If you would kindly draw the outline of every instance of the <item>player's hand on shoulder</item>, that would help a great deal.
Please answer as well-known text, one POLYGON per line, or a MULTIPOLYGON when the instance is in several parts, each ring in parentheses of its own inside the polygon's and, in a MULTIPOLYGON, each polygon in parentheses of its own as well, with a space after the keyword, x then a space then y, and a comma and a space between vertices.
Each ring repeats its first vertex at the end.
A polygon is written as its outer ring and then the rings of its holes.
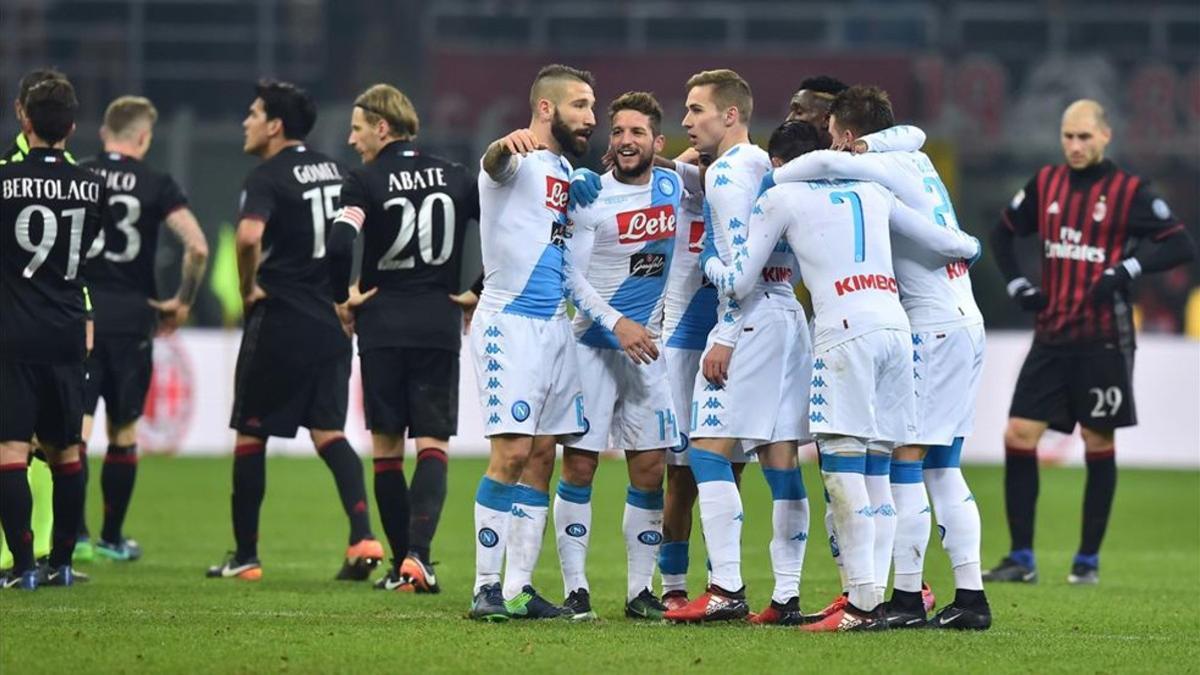
POLYGON ((518 154, 523 156, 538 150, 545 149, 546 145, 537 139, 533 132, 527 128, 522 128, 513 131, 499 140, 509 155, 514 155, 518 154))
POLYGON ((159 301, 151 299, 147 302, 157 311, 159 323, 158 330, 159 335, 170 335, 185 324, 190 314, 190 306, 184 303, 177 296, 166 300, 159 301))
POLYGON ((865 140, 857 139, 850 143, 845 149, 852 154, 866 154, 869 150, 868 144, 865 140))
POLYGON ((733 348, 727 345, 716 343, 705 353, 702 364, 702 372, 707 381, 719 387, 724 387, 727 380, 733 348))
POLYGON ((1008 286, 1009 296, 1014 299, 1023 310, 1036 312, 1045 309, 1048 305, 1048 298, 1040 287, 1033 285, 1028 279, 1021 277, 1011 282, 1008 286))
POLYGON ((461 293, 449 295, 450 300, 461 307, 463 312, 463 334, 468 334, 474 313, 480 297, 472 290, 469 289, 461 293))
POLYGON ((613 331, 621 347, 636 364, 648 364, 658 358, 659 352, 652 333, 639 323, 622 316, 615 325, 613 331))
POLYGON ((569 197, 571 210, 588 206, 598 198, 602 189, 601 177, 597 173, 589 169, 580 167, 573 170, 570 177, 569 197))

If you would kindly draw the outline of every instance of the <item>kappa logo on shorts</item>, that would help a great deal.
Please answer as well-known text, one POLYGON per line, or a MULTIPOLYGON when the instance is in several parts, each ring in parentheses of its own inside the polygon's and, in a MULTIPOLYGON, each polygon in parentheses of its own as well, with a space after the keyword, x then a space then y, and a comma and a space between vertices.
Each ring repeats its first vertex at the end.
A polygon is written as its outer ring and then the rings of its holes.
POLYGON ((659 545, 663 538, 660 532, 651 530, 647 530, 638 534, 637 538, 642 544, 650 546, 659 545))
POLYGON ((912 346, 918 346, 923 344, 923 338, 918 334, 914 333, 912 336, 912 346))
POLYGON ((818 393, 813 395, 810 399, 810 403, 813 405, 825 405, 827 402, 823 395, 818 393))
POLYGON ((703 406, 704 409, 724 409, 724 407, 721 403, 718 398, 714 397, 709 397, 703 406))
POLYGON ((493 359, 488 359, 486 370, 489 372, 503 371, 503 368, 499 362, 493 359))
POLYGON ((825 417, 821 412, 814 412, 809 414, 809 418, 811 423, 827 423, 828 421, 825 417))
POLYGON ((826 365, 823 358, 819 358, 814 361, 813 370, 822 370, 826 369, 826 365))
POLYGON ((519 400, 514 403, 511 409, 512 417, 518 422, 523 422, 527 420, 531 413, 531 408, 529 404, 523 400, 519 400))
POLYGON ((580 523, 570 523, 565 529, 566 534, 572 537, 579 538, 587 534, 587 527, 580 523))
POLYGON ((812 378, 811 383, 810 383, 812 387, 826 387, 826 383, 821 376, 816 376, 812 378))
POLYGON ((487 407, 497 407, 503 404, 501 400, 498 396, 492 394, 489 398, 487 402, 487 407))
POLYGON ((923 361, 919 354, 915 351, 913 353, 913 361, 914 363, 918 363, 923 362, 923 361))
POLYGON ((719 418, 715 415, 708 415, 703 422, 701 426, 718 427, 723 425, 719 418))
POLYGON ((493 548, 498 544, 499 538, 497 533, 493 529, 484 527, 478 531, 478 540, 480 544, 487 548, 493 548))
POLYGON ((703 391, 717 391, 721 388, 710 382, 706 382, 703 391))
POLYGON ((490 355, 494 355, 503 353, 500 347, 496 344, 492 342, 488 342, 484 350, 486 354, 490 355))
POLYGON ((486 385, 486 389, 491 390, 502 388, 502 385, 499 379, 494 377, 490 377, 486 385))
POLYGON ((493 325, 487 328, 484 332, 485 337, 492 338, 502 337, 503 335, 499 328, 493 325))
POLYGON ((502 421, 501 417, 496 413, 493 412, 490 416, 488 420, 488 425, 496 425, 501 423, 502 421))

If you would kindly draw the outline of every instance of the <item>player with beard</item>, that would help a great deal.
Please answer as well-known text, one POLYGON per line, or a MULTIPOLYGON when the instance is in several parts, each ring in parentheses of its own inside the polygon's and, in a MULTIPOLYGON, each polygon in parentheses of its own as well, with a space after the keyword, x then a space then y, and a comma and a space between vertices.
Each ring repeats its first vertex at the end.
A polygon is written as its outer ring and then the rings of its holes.
POLYGON ((365 580, 385 553, 371 531, 361 461, 344 435, 352 345, 335 307, 326 257, 326 235, 335 217, 344 171, 337 163, 303 144, 316 119, 316 108, 307 93, 288 83, 265 81, 256 86, 256 96, 243 123, 245 135, 244 151, 263 160, 246 179, 238 228, 238 267, 246 314, 246 325, 237 363, 231 427, 237 431, 233 470, 232 517, 237 549, 221 564, 208 568, 207 577, 260 580, 262 571, 257 549, 260 508, 265 492, 265 449, 269 436, 294 437, 299 426, 307 427, 316 450, 333 475, 350 528, 346 558, 337 579, 365 580))
POLYGON ((625 449, 629 479, 623 522, 627 551, 628 578, 625 615, 633 618, 660 619, 665 609, 651 590, 656 557, 662 538, 664 451, 678 442, 678 432, 664 360, 659 359, 664 284, 670 267, 682 184, 674 171, 653 168, 654 153, 662 148, 661 109, 652 94, 628 91, 609 106, 610 152, 614 158, 613 169, 601 177, 605 200, 574 210, 568 249, 573 269, 584 276, 598 297, 591 299, 601 318, 578 313, 573 321, 587 414, 584 434, 569 441, 563 451, 563 468, 554 504, 555 533, 567 597, 565 604, 577 619, 594 619, 585 568, 591 525, 591 492, 600 452, 611 447, 625 449), (602 324, 614 315, 618 317, 612 331, 602 324))
POLYGON ((481 247, 486 278, 471 330, 471 345, 486 433, 491 443, 491 460, 475 494, 476 570, 471 618, 495 622, 512 618, 555 618, 571 612, 542 599, 531 584, 541 546, 549 505, 549 477, 553 470, 556 440, 586 431, 583 394, 578 375, 575 343, 566 314, 565 297, 572 296, 578 309, 611 331, 620 317, 589 303, 595 297, 582 274, 572 268, 565 250, 570 231, 568 216, 568 189, 572 167, 562 155, 583 156, 595 122, 592 74, 556 63, 540 70, 530 90, 531 121, 527 128, 518 129, 492 143, 482 159, 479 179, 481 247), (507 567, 501 588, 501 562, 507 552, 507 567))

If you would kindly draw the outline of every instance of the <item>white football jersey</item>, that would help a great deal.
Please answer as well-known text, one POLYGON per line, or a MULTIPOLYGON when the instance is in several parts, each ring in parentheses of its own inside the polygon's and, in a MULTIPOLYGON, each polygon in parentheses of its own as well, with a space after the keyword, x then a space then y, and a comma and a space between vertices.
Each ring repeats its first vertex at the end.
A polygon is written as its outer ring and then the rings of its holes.
POLYGON ((580 343, 594 347, 619 349, 619 343, 609 327, 622 316, 646 326, 655 335, 661 335, 665 287, 671 267, 683 188, 679 176, 671 169, 654 168, 648 184, 632 185, 619 182, 610 171, 601 177, 602 191, 596 202, 572 212, 567 254, 572 276, 577 272, 585 278, 586 284, 571 284, 581 311, 575 314, 573 324, 575 334, 580 343))
POLYGON ((685 191, 677 220, 673 254, 665 291, 663 326, 663 341, 665 346, 682 349, 703 350, 709 333, 715 325, 718 302, 716 289, 705 277, 698 264, 699 256, 704 244, 703 194, 685 191))
MULTIPOLYGON (((959 230, 959 225, 946 188, 929 158, 920 151, 869 152, 859 155, 825 150, 808 153, 796 158, 774 172, 776 183, 821 179, 854 179, 874 181, 892 191, 904 203, 944 227, 959 230)), ((900 297, 915 332, 924 332, 982 323, 983 317, 974 300, 967 262, 959 260, 951 262, 905 237, 894 236, 893 243, 894 266, 900 289, 900 297)))
MULTIPOLYGON (((711 222, 716 249, 722 260, 732 262, 733 252, 746 243, 751 212, 763 177, 772 167, 766 152, 755 145, 744 143, 733 146, 713 162, 705 174, 705 219, 711 222)), ((733 299, 721 297, 714 342, 734 346, 741 331, 743 311, 760 301, 774 301, 786 304, 790 307, 798 306, 793 289, 794 257, 784 241, 774 250, 759 270, 762 276, 757 285, 758 293, 733 299)))
POLYGON ((781 235, 795 252, 814 307, 814 348, 823 349, 874 330, 887 329, 910 331, 910 324, 899 299, 899 289, 892 262, 891 231, 917 241, 947 259, 973 256, 978 250, 978 242, 959 231, 938 227, 897 201, 893 193, 874 183, 855 181, 814 181, 779 185, 762 195, 754 207, 747 244, 736 250, 732 266, 726 266, 716 259, 707 260, 706 272, 716 282, 719 292, 740 297, 755 290, 761 270, 775 250, 781 235))
POLYGON ((479 173, 481 250, 485 273, 484 290, 478 306, 481 310, 508 313, 543 319, 565 316, 566 272, 564 268, 564 251, 567 229, 568 188, 571 166, 564 158, 547 150, 540 150, 523 157, 515 155, 501 181, 493 180, 484 170, 479 173))

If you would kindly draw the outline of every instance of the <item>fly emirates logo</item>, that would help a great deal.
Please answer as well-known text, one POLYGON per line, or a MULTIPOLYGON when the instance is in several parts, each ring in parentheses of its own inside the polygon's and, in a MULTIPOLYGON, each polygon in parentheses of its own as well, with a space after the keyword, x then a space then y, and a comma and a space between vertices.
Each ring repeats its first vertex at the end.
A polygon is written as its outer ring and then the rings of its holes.
POLYGON ((1079 230, 1068 227, 1059 227, 1059 241, 1044 240, 1045 257, 1084 261, 1092 263, 1104 263, 1107 259, 1107 251, 1101 247, 1091 246, 1083 242, 1083 233, 1079 230))
POLYGON ((676 216, 673 206, 669 204, 632 211, 617 214, 618 232, 618 242, 624 244, 637 243, 665 239, 674 236, 676 232, 676 216))

